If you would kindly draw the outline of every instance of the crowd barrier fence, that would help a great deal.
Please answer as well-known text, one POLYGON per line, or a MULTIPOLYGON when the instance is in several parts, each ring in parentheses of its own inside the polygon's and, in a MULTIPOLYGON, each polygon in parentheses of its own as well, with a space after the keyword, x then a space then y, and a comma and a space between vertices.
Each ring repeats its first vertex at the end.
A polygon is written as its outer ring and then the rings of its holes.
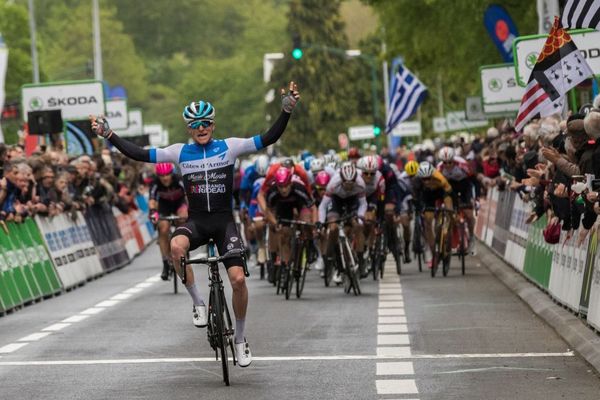
POLYGON ((574 231, 570 239, 566 240, 567 231, 561 231, 561 241, 554 245, 546 243, 543 236, 543 231, 548 221, 545 215, 531 224, 526 223, 530 210, 529 205, 522 200, 515 191, 499 191, 494 188, 488 192, 487 198, 481 200, 481 205, 477 218, 475 232, 479 240, 556 301, 571 310, 595 329, 600 330, 600 254, 597 250, 599 237, 597 231, 592 231, 582 244, 578 244, 579 230, 574 231))
POLYGON ((51 217, 37 215, 33 218, 26 218, 22 223, 8 222, 0 222, 0 315, 24 305, 52 296, 81 285, 88 281, 127 264, 144 249, 157 235, 147 216, 148 201, 141 195, 136 198, 137 209, 124 213, 115 208, 104 206, 89 207, 86 212, 66 213, 51 217))

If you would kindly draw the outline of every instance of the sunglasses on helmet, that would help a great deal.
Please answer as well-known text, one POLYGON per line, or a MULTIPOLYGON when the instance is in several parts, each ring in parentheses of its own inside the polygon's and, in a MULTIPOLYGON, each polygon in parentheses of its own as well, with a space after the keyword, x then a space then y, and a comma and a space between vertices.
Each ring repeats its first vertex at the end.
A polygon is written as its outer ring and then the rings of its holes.
POLYGON ((188 124, 189 127, 193 129, 197 129, 200 127, 206 128, 211 126, 212 124, 213 126, 214 121, 210 120, 200 120, 198 121, 193 121, 188 124))

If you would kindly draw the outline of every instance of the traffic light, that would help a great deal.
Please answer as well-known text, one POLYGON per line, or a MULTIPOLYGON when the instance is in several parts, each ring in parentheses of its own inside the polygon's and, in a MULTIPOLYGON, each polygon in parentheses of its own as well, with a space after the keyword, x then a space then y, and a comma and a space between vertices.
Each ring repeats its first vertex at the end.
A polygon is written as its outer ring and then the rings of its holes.
POLYGON ((301 41, 299 35, 295 34, 292 39, 293 39, 293 49, 291 54, 294 59, 299 60, 303 57, 303 52, 301 46, 301 41))
POLYGON ((376 137, 380 135, 381 133, 381 128, 379 126, 375 125, 373 127, 373 132, 376 137))

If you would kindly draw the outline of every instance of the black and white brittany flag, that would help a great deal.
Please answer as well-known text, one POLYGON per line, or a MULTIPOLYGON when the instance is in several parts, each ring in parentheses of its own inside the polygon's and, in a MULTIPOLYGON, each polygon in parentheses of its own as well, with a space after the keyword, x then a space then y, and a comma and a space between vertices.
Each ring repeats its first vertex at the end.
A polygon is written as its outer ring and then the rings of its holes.
POLYGON ((592 76, 593 72, 576 46, 571 37, 560 25, 560 21, 557 17, 541 52, 533 69, 523 96, 515 124, 515 128, 519 133, 530 119, 548 116, 562 111, 565 94, 571 89, 586 79, 592 76))
POLYGON ((571 29, 590 28, 600 30, 600 0, 568 0, 563 12, 561 19, 562 25, 564 28, 571 29))

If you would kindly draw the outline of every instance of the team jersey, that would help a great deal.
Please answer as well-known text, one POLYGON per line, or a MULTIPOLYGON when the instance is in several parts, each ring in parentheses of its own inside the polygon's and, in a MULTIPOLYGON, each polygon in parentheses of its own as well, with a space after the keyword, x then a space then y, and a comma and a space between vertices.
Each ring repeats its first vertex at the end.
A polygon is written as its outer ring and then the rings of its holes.
POLYGON ((152 184, 149 191, 149 199, 157 201, 160 203, 164 202, 171 203, 175 204, 175 203, 179 204, 185 201, 185 188, 181 180, 177 175, 173 175, 173 178, 170 186, 163 185, 159 178, 155 178, 152 184))
POLYGON ((432 175, 430 179, 426 180, 421 179, 422 185, 425 190, 437 190, 441 189, 448 193, 452 192, 452 188, 448 181, 440 171, 434 170, 432 175))
POLYGON ((190 215, 206 212, 232 212, 234 169, 235 159, 240 155, 256 151, 263 148, 261 136, 257 135, 251 138, 229 138, 222 140, 213 139, 205 145, 195 144, 175 144, 164 148, 150 149, 150 162, 157 163, 177 163, 182 173, 185 190, 189 203, 190 215))
POLYGON ((348 191, 343 188, 343 181, 339 172, 337 172, 332 178, 327 187, 326 192, 319 206, 319 222, 325 222, 327 211, 333 197, 338 197, 342 199, 349 199, 353 197, 357 198, 359 202, 359 207, 357 212, 358 216, 362 218, 367 210, 368 206, 366 201, 365 184, 361 176, 357 176, 352 189, 348 191))
POLYGON ((254 181, 251 195, 249 203, 248 212, 251 219, 257 216, 262 215, 262 211, 259 206, 257 198, 259 192, 263 182, 265 178, 261 177, 254 181))
POLYGON ((279 218, 290 219, 290 220, 294 218, 294 210, 299 211, 303 209, 312 207, 314 203, 311 197, 304 186, 299 183, 293 183, 290 194, 286 197, 282 196, 275 185, 271 186, 268 190, 266 196, 267 207, 275 212, 275 215, 279 218))
POLYGON ((437 165, 437 169, 443 174, 446 179, 453 181, 461 181, 472 176, 471 168, 470 167, 466 160, 458 156, 454 156, 454 164, 449 168, 446 167, 442 161, 437 165))

